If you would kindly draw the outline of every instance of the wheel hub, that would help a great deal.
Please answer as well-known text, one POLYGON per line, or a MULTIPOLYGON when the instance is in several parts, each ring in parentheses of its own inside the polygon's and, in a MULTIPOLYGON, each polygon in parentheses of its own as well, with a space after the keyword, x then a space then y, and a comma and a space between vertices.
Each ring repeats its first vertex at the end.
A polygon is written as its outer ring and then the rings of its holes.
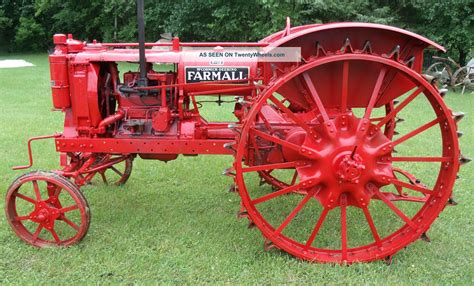
POLYGON ((43 225, 47 228, 52 226, 53 225, 55 220, 57 220, 60 216, 61 215, 59 210, 53 206, 49 205, 50 204, 44 201, 40 201, 42 202, 39 202, 35 210, 29 215, 32 221, 39 223, 43 225))
POLYGON ((365 168, 365 165, 363 164, 361 156, 357 154, 353 154, 349 155, 348 154, 341 156, 344 158, 337 163, 333 165, 336 171, 336 175, 341 182, 352 183, 356 184, 359 183, 359 178, 362 172, 365 168))
MULTIPOLYGON (((315 128, 319 135, 317 139, 307 135, 302 146, 307 154, 310 152, 321 155, 316 158, 300 158, 307 163, 297 168, 300 181, 309 180, 318 181, 321 189, 315 196, 324 207, 333 208, 342 204, 346 204, 366 208, 374 192, 368 189, 366 185, 373 185, 379 188, 389 183, 389 178, 393 177, 391 161, 391 148, 390 141, 380 129, 366 120, 358 118, 352 114, 344 114, 331 119, 331 127, 325 128, 329 125, 317 125, 315 128)), ((290 142, 293 137, 289 137, 290 142)))

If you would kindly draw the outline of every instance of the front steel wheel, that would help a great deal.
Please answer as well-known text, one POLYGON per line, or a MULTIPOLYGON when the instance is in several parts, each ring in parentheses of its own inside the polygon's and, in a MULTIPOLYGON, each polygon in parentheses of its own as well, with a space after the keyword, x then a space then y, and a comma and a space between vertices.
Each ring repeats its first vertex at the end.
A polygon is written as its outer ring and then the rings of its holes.
POLYGON ((88 230, 90 222, 90 212, 88 204, 85 198, 79 190, 77 186, 63 176, 50 172, 35 171, 19 177, 12 183, 7 192, 5 209, 7 221, 17 236, 26 242, 36 247, 59 246, 68 246, 79 242, 86 234, 88 230))

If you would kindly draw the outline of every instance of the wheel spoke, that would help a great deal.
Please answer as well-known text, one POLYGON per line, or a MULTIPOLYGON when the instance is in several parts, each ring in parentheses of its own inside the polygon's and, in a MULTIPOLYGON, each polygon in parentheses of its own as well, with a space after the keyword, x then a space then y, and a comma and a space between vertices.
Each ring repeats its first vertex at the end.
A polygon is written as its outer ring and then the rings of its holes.
POLYGON ((435 125, 438 124, 440 119, 438 118, 435 119, 425 124, 414 130, 403 136, 392 142, 393 146, 395 146, 419 134, 425 131, 435 125))
POLYGON ((105 170, 100 172, 99 172, 104 183, 104 184, 108 185, 108 182, 105 174, 105 170))
POLYGON ((368 207, 364 207, 366 208, 363 208, 364 215, 367 221, 371 231, 373 237, 375 241, 379 246, 381 245, 381 241, 373 220, 369 210, 368 207))
POLYGON ((369 121, 373 122, 382 120, 386 117, 374 117, 369 119, 371 120, 369 121))
POLYGON ((113 166, 111 166, 110 169, 112 170, 121 177, 123 177, 123 173, 121 173, 118 169, 113 166))
POLYGON ((281 139, 263 132, 258 130, 254 128, 250 129, 258 136, 264 139, 272 142, 289 148, 295 151, 300 152, 301 148, 297 145, 281 139))
POLYGON ((271 134, 273 131, 273 129, 268 121, 263 114, 261 110, 260 110, 257 115, 257 119, 260 118, 261 118, 264 124, 264 125, 271 134))
POLYGON ((298 174, 297 170, 295 168, 295 171, 291 181, 290 185, 294 185, 296 182, 296 181, 298 174))
POLYGON ((329 117, 325 108, 323 104, 322 103, 320 96, 319 96, 315 87, 308 73, 306 71, 304 74, 303 72, 303 77, 311 95, 313 98, 320 113, 323 118, 324 122, 328 122, 329 121, 329 117))
POLYGON ((395 117, 396 114, 407 105, 424 90, 422 87, 417 87, 417 89, 404 100, 400 103, 375 126, 379 128, 380 128, 395 117))
POLYGON ((42 224, 38 224, 38 226, 32 236, 33 241, 36 241, 43 228, 43 225, 42 224))
MULTIPOLYGON (((421 197, 407 196, 395 194, 391 192, 380 192, 380 194, 386 198, 391 201, 403 201, 420 203, 424 203, 427 201, 427 197, 421 197)), ((374 197, 374 199, 381 199, 378 197, 374 197)))
POLYGON ((64 215, 62 218, 62 220, 73 228, 77 231, 81 230, 80 229, 78 225, 77 227, 77 224, 70 220, 64 215))
POLYGON ((405 157, 399 156, 401 157, 393 157, 392 156, 391 161, 398 162, 448 162, 452 161, 452 158, 450 157, 405 157))
POLYGON ((285 219, 281 224, 275 231, 274 234, 277 235, 283 231, 284 229, 293 219, 313 196, 315 192, 311 191, 306 194, 306 195, 287 217, 285 219))
POLYGON ((29 220, 30 218, 30 216, 28 215, 24 216, 17 216, 13 219, 16 221, 18 221, 29 220))
POLYGON ((242 171, 243 173, 250 172, 259 171, 270 170, 279 169, 292 168, 296 167, 299 162, 295 161, 291 161, 293 162, 278 163, 272 164, 260 165, 243 168, 242 167, 242 171))
POLYGON ((268 194, 256 199, 251 201, 254 205, 267 201, 274 198, 291 192, 300 189, 308 188, 313 186, 317 184, 312 181, 314 180, 307 180, 303 181, 298 184, 287 187, 272 193, 268 194))
POLYGON ((34 199, 22 194, 18 193, 16 193, 15 196, 16 197, 20 198, 33 204, 35 204, 38 202, 34 200, 34 199))
POLYGON ((302 120, 297 116, 288 108, 285 105, 272 95, 269 98, 273 103, 289 117, 298 125, 301 127, 309 134, 313 133, 313 132, 309 126, 302 120))
POLYGON ((387 68, 383 67, 380 71, 375 85, 367 107, 364 115, 364 119, 369 119, 376 102, 379 95, 380 90, 387 71, 387 68))
POLYGON ((48 196, 51 197, 55 197, 59 196, 59 195, 61 191, 61 187, 58 186, 48 182, 47 184, 48 196))
POLYGON ((54 192, 53 196, 57 198, 60 194, 62 189, 60 186, 57 186, 57 187, 54 192))
POLYGON ((378 190, 376 190, 375 193, 388 207, 412 228, 415 229, 417 228, 416 224, 412 221, 399 209, 388 199, 378 190))
POLYGON ((306 243, 306 248, 308 248, 311 246, 315 239, 323 223, 324 222, 329 210, 328 208, 324 208, 315 226, 306 243))
POLYGON ((396 179, 391 179, 391 183, 397 186, 398 186, 410 189, 415 191, 420 192, 427 195, 434 195, 434 191, 417 185, 413 185, 409 183, 404 182, 396 179))
POLYGON ((55 228, 52 228, 48 229, 56 242, 56 243, 60 243, 61 241, 61 240, 58 235, 54 229, 55 228))
POLYGON ((349 65, 349 61, 344 61, 343 64, 342 83, 341 105, 341 112, 345 112, 347 108, 348 88, 348 83, 349 65))
POLYGON ((341 225, 341 244, 342 260, 347 260, 347 208, 346 204, 341 204, 340 208, 341 210, 341 219, 340 217, 341 225))
POLYGON ((41 196, 38 184, 36 180, 33 180, 32 182, 34 190, 36 197, 36 198, 38 202, 41 201, 41 196))
POLYGON ((79 208, 78 205, 71 205, 73 206, 65 207, 64 207, 60 209, 59 210, 60 213, 64 213, 69 212, 75 210, 79 208))

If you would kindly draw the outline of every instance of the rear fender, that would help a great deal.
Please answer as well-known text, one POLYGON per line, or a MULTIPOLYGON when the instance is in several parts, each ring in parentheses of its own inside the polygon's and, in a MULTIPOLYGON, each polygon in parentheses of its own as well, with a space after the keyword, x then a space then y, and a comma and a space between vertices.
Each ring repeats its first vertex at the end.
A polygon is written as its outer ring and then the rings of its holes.
POLYGON ((446 51, 444 47, 424 37, 409 31, 395 27, 379 24, 346 22, 344 23, 334 23, 318 25, 310 25, 291 28, 290 33, 278 32, 260 41, 269 43, 270 47, 301 47, 301 53, 303 58, 307 58, 316 54, 316 44, 318 44, 327 51, 334 52, 340 50, 343 46, 346 40, 349 39, 351 46, 354 50, 362 50, 367 41, 371 43, 372 52, 380 55, 385 54, 389 54, 398 44, 400 47, 400 60, 406 61, 414 55, 415 59, 412 68, 421 73, 423 61, 423 51, 428 48, 433 48, 444 52, 446 51))
MULTIPOLYGON (((377 56, 389 58, 420 73, 422 70, 424 49, 432 48, 445 52, 444 47, 417 34, 398 28, 384 25, 367 23, 332 23, 331 24, 300 26, 278 32, 262 40, 269 44, 265 49, 270 50, 275 47, 300 47, 302 57, 307 60, 341 53, 361 53, 366 48, 364 52, 377 56), (393 52, 399 46, 398 56, 391 57, 393 52)), ((380 64, 360 64, 351 64, 349 71, 349 90, 348 107, 355 108, 365 106, 381 68, 380 64)), ((312 73, 311 77, 320 94, 325 105, 336 108, 341 91, 342 77, 342 65, 333 64, 322 67, 316 73, 312 73)), ((382 106, 407 92, 414 87, 412 82, 408 79, 392 73, 386 76, 382 86, 382 92, 375 106, 382 106)), ((284 75, 286 70, 291 70, 299 63, 261 63, 265 73, 265 82, 268 83, 276 78, 284 75)), ((286 85, 286 90, 281 90, 290 96, 290 102, 303 107, 306 102, 299 93, 294 91, 303 88, 296 78, 286 85)))

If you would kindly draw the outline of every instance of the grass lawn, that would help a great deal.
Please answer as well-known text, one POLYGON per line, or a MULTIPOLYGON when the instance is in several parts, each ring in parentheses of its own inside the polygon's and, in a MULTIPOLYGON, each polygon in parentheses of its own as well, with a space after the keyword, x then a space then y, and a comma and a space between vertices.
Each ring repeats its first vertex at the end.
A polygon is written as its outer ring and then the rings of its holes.
MULTIPOLYGON (((263 239, 258 229, 247 229, 247 220, 238 220, 235 215, 239 207, 239 196, 226 191, 231 179, 221 175, 223 169, 232 165, 231 156, 182 157, 168 163, 156 161, 135 160, 131 178, 123 188, 99 184, 83 188, 91 208, 92 222, 88 234, 80 244, 66 249, 36 249, 24 243, 12 233, 2 212, 0 216, 0 284, 60 284, 173 283, 199 284, 208 283, 236 283, 240 284, 261 283, 346 284, 419 284, 428 285, 435 284, 472 285, 474 268, 473 196, 474 164, 469 164, 461 169, 455 188, 455 196, 460 205, 446 208, 429 232, 432 243, 417 241, 397 254, 392 265, 387 267, 382 261, 346 266, 313 264, 301 261, 277 250, 263 252, 263 239)), ((10 183, 25 171, 12 171, 11 166, 27 163, 26 142, 28 137, 62 131, 63 113, 50 111, 51 106, 47 55, 32 55, 0 56, 0 60, 7 58, 24 59, 33 63, 35 67, 9 69, 0 69, 0 205, 3 210, 5 193, 10 183)), ((446 102, 455 111, 463 111, 467 113, 459 128, 465 133, 461 140, 461 148, 466 155, 474 157, 474 94, 461 95, 452 93, 446 96, 446 102)), ((35 169, 47 170, 57 168, 59 159, 51 140, 34 144, 35 169)), ((427 122, 415 120, 424 116, 418 112, 419 105, 415 104, 404 127, 407 131, 427 122)), ((407 145, 407 154, 414 156, 423 151, 426 146, 407 145)), ((231 105, 223 113, 214 105, 209 111, 215 119, 217 114, 230 115, 231 105)))

